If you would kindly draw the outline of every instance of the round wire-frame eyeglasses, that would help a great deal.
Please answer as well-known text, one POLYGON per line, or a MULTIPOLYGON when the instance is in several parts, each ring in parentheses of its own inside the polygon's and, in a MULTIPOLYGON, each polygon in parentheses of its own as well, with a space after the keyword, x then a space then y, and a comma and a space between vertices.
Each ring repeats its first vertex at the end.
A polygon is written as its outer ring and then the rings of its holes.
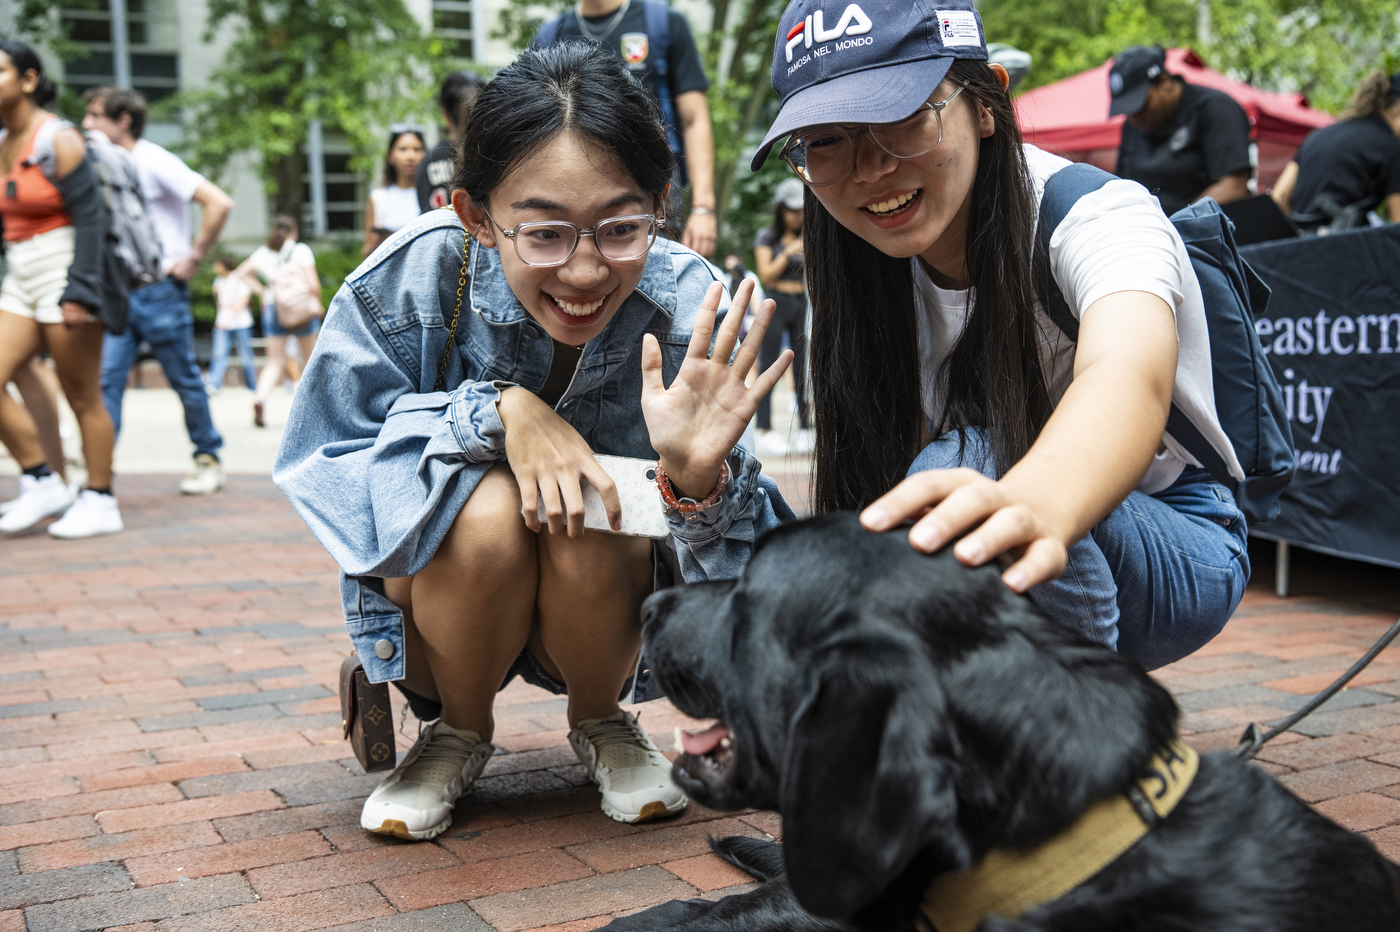
POLYGON ((942 140, 941 112, 965 89, 959 84, 949 96, 940 101, 927 100, 909 117, 894 123, 830 124, 807 128, 792 134, 780 153, 780 157, 804 183, 812 187, 830 185, 844 180, 855 169, 856 139, 862 134, 868 135, 881 150, 897 159, 906 160, 920 157, 937 148, 942 140), (932 144, 928 146, 927 115, 932 112, 937 132, 932 144))
POLYGON ((487 217, 503 236, 512 241, 517 255, 524 264, 537 268, 547 268, 560 266, 568 262, 584 236, 592 236, 599 253, 606 260, 617 262, 635 261, 648 254, 665 219, 651 214, 632 215, 609 218, 588 229, 582 229, 567 221, 534 221, 521 223, 510 229, 504 228, 486 211, 487 217), (538 233, 562 234, 566 230, 572 232, 573 240, 566 252, 560 257, 539 261, 547 254, 557 253, 561 246, 545 242, 522 249, 520 237, 538 233), (644 239, 634 237, 619 241, 614 248, 626 248, 626 255, 609 255, 609 245, 599 238, 600 230, 605 236, 628 223, 644 224, 647 228, 644 239), (526 256, 528 251, 535 257, 526 256))

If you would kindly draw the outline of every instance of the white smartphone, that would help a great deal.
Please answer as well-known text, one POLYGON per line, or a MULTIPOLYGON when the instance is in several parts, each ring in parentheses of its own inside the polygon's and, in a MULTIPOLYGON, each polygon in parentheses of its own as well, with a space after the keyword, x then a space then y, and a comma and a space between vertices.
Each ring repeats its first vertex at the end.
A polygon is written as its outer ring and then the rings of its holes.
MULTIPOLYGON (((616 485, 622 512, 622 528, 615 532, 609 524, 601 494, 585 480, 581 484, 584 506, 584 529, 625 535, 661 539, 668 537, 670 532, 665 515, 665 507, 655 480, 656 461, 608 455, 595 455, 595 459, 616 485)), ((538 519, 542 525, 547 525, 548 521, 542 498, 537 498, 538 519)))

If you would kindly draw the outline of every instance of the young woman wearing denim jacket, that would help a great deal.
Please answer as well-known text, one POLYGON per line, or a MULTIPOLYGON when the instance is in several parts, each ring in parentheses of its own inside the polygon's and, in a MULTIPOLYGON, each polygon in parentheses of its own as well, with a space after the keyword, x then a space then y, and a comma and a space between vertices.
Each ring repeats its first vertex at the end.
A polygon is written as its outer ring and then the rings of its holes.
POLYGON ((640 660, 640 602, 653 588, 653 543, 646 539, 582 531, 581 479, 601 492, 616 527, 620 514, 615 488, 592 454, 659 459, 677 494, 707 505, 690 520, 670 514, 671 538, 655 547, 686 581, 737 575, 759 533, 793 516, 754 458, 746 428, 758 402, 790 362, 790 353, 745 387, 773 307, 767 304, 746 340, 736 347, 739 312, 712 334, 722 292, 711 267, 693 252, 656 235, 672 162, 655 104, 619 61, 589 46, 567 44, 524 54, 481 90, 465 129, 450 210, 435 211, 393 236, 347 280, 330 305, 319 344, 302 377, 273 478, 344 570, 342 591, 349 631, 371 682, 397 681, 420 707, 440 703, 442 715, 366 802, 361 824, 368 830, 413 839, 433 838, 450 824, 452 806, 490 759, 493 695, 515 675, 569 697, 570 743, 602 791, 604 812, 621 821, 639 821, 680 811, 687 801, 670 780, 669 765, 618 700, 652 698, 640 660), (544 527, 536 516, 537 495, 549 516, 544 527))

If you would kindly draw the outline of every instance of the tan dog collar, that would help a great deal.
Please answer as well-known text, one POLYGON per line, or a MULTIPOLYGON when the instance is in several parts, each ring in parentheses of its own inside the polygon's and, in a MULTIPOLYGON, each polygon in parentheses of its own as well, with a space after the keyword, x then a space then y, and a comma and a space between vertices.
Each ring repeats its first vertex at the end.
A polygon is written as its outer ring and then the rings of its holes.
POLYGON ((965 871, 940 875, 929 885, 920 908, 927 927, 937 932, 972 932, 982 920, 992 915, 1012 919, 1037 906, 1056 899, 1088 880, 1135 844, 1178 805, 1200 768, 1197 752, 1178 738, 1148 762, 1148 775, 1137 781, 1126 793, 1095 802, 1068 829, 1038 847, 1028 850, 992 849, 980 863, 965 871))

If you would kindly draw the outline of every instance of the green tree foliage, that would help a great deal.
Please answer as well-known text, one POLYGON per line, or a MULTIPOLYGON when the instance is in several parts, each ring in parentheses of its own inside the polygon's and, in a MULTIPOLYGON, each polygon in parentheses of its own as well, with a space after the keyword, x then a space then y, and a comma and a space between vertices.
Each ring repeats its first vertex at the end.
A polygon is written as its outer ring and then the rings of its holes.
POLYGON ((436 73, 446 66, 434 57, 434 44, 400 0, 209 0, 205 39, 207 43, 225 22, 233 26, 235 37, 207 90, 180 95, 177 104, 191 112, 185 131, 191 162, 203 172, 217 176, 234 155, 251 150, 259 153, 261 174, 279 212, 298 216, 305 196, 302 149, 311 119, 319 117, 326 128, 344 133, 356 154, 353 164, 360 169, 373 169, 383 156, 383 127, 393 122, 431 116, 436 73))
POLYGON ((1208 0, 1204 11, 1199 0, 983 0, 980 7, 989 40, 1012 44, 1034 55, 1034 67, 1023 89, 1050 83, 1100 64, 1128 45, 1158 43, 1166 47, 1192 47, 1211 66, 1264 89, 1305 92, 1313 105, 1335 112, 1345 101, 1360 76, 1400 52, 1395 0, 1208 0))
MULTIPOLYGON (((750 172, 747 164, 757 141, 752 135, 765 129, 776 112, 777 100, 769 81, 776 24, 788 0, 713 0, 711 21, 690 23, 712 84, 707 95, 715 141, 715 179, 720 226, 719 255, 750 252, 754 233, 772 220, 771 192, 787 170, 773 158, 757 176, 750 172)), ((507 40, 518 50, 528 46, 544 20, 572 7, 572 3, 507 0, 493 37, 507 40)))

